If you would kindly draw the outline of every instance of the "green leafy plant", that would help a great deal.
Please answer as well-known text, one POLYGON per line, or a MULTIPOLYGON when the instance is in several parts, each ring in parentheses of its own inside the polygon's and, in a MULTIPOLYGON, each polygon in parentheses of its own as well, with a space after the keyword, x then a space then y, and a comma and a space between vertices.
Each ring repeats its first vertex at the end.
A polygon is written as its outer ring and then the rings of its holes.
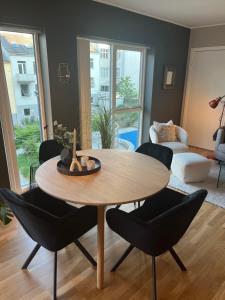
POLYGON ((38 121, 34 119, 27 119, 27 118, 22 121, 21 125, 19 125, 15 126, 14 131, 15 129, 16 145, 16 149, 18 150, 18 154, 17 157, 18 161, 19 169, 21 173, 25 178, 29 178, 30 165, 33 164, 38 164, 38 160, 39 146, 41 141, 40 130, 40 126, 38 121))
POLYGON ((122 96, 124 99, 124 104, 129 107, 134 105, 135 103, 136 105, 138 94, 136 88, 129 75, 125 77, 120 79, 119 83, 117 85, 117 91, 121 97, 122 96))
POLYGON ((99 105, 98 108, 98 113, 93 116, 92 121, 92 128, 96 129, 95 130, 95 131, 99 131, 101 138, 102 146, 103 150, 104 148, 107 149, 111 148, 113 144, 114 134, 114 123, 112 119, 112 113, 111 109, 108 109, 104 106, 106 105, 99 105), (94 123, 93 121, 94 119, 94 123))
POLYGON ((5 225, 9 224, 12 221, 13 215, 10 209, 10 208, 7 207, 3 200, 0 199, 0 221, 5 225))
POLYGON ((58 121, 54 121, 53 125, 54 137, 59 144, 63 145, 64 148, 68 149, 72 149, 73 145, 73 132, 68 131, 67 127, 62 125, 63 124, 58 124, 58 121))

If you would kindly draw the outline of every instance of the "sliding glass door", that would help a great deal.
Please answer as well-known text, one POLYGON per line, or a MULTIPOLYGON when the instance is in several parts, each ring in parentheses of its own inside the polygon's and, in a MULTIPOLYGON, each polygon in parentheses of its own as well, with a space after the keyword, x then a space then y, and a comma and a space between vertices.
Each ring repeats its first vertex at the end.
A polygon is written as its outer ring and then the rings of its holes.
POLYGON ((112 105, 111 96, 112 85, 111 80, 111 76, 112 68, 111 70, 112 62, 112 48, 110 44, 104 43, 91 42, 90 45, 90 92, 91 114, 91 128, 92 136, 91 134, 92 144, 92 148, 97 149, 102 147, 101 143, 101 139, 97 124, 99 120, 99 108, 103 107, 110 110, 112 105))
POLYGON ((128 46, 114 46, 114 82, 113 105, 114 117, 116 124, 115 146, 118 148, 134 150, 138 147, 141 141, 142 130, 143 101, 145 62, 145 53, 144 49, 137 49, 136 47, 128 46))
POLYGON ((36 33, 20 32, 2 31, 0 33, 0 44, 1 48, 0 57, 2 67, 0 71, 4 79, 1 83, 1 88, 4 89, 7 96, 0 100, 4 116, 3 131, 7 132, 8 138, 5 142, 9 171, 11 174, 11 184, 16 191, 25 188, 29 183, 29 177, 30 165, 38 163, 38 154, 39 146, 43 138, 42 128, 45 123, 44 107, 40 96, 41 92, 40 78, 40 69, 38 53, 38 41, 36 33), (11 169, 15 171, 13 173, 11 169))
POLYGON ((134 46, 94 41, 90 41, 89 45, 90 49, 89 54, 90 65, 89 74, 90 78, 91 134, 91 143, 93 148, 102 148, 100 133, 97 124, 99 120, 99 108, 103 107, 112 111, 112 121, 114 128, 114 138, 113 147, 121 149, 126 149, 133 150, 137 148, 140 143, 142 134, 143 97, 145 68, 145 49, 134 46))

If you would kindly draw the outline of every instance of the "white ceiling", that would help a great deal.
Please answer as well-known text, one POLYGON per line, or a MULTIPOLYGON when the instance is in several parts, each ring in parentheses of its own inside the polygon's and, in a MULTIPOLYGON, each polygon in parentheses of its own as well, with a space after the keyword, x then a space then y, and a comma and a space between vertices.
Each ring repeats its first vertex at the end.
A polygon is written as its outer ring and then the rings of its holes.
POLYGON ((93 1, 104 3, 110 5, 115 6, 139 13, 145 15, 153 17, 190 28, 200 27, 225 24, 225 0, 95 0, 93 1))

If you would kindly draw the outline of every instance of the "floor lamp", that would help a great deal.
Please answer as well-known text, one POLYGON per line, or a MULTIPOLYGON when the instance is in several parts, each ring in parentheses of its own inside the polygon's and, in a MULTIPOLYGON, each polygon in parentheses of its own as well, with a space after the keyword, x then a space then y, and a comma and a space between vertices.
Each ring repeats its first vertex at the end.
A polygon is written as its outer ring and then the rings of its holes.
MULTIPOLYGON (((214 109, 217 108, 217 107, 221 101, 225 96, 224 94, 222 97, 219 97, 210 101, 209 104, 210 107, 214 109)), ((219 120, 219 128, 220 128, 222 123, 224 111, 225 109, 225 102, 221 102, 223 103, 223 107, 219 120)))

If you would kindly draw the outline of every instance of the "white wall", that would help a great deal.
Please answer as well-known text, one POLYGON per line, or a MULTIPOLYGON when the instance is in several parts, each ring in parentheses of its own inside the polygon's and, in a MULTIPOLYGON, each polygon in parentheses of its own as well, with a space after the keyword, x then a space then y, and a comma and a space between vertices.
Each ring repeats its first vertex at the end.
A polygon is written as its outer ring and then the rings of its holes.
POLYGON ((190 39, 189 59, 187 67, 186 86, 186 90, 184 94, 182 125, 189 132, 190 140, 190 145, 192 145, 207 149, 214 150, 214 143, 212 140, 212 134, 218 127, 218 119, 221 112, 222 106, 218 106, 216 110, 211 109, 208 105, 208 102, 213 98, 221 96, 225 93, 225 71, 224 54, 209 51, 207 59, 207 54, 205 51, 204 55, 200 55, 197 51, 191 61, 190 52, 197 48, 200 51, 206 50, 207 47, 216 50, 217 47, 225 46, 225 25, 221 26, 216 26, 192 29, 190 39), (192 103, 192 104, 188 106, 188 101, 192 103), (194 60, 197 59, 197 65, 194 60), (209 59, 210 63, 206 60, 209 59), (191 75, 190 72, 194 72, 191 75))

